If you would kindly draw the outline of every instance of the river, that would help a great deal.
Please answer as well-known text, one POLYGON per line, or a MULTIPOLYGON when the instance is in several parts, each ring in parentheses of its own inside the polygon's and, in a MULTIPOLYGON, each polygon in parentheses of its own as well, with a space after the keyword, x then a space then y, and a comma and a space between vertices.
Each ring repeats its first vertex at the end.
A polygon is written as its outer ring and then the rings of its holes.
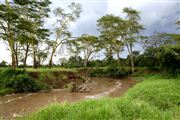
POLYGON ((78 92, 74 92, 70 93, 68 90, 64 89, 54 89, 50 92, 42 93, 42 92, 23 94, 15 94, 3 96, 0 97, 0 115, 2 118, 2 120, 7 120, 14 119, 17 117, 19 117, 30 114, 30 113, 38 111, 39 109, 52 103, 59 102, 59 103, 66 102, 71 103, 79 101, 86 99, 98 99, 107 96, 113 97, 117 97, 121 96, 124 92, 135 84, 135 81, 129 78, 125 79, 121 79, 101 78, 89 78, 90 88, 90 92, 81 92, 83 93, 78 92))

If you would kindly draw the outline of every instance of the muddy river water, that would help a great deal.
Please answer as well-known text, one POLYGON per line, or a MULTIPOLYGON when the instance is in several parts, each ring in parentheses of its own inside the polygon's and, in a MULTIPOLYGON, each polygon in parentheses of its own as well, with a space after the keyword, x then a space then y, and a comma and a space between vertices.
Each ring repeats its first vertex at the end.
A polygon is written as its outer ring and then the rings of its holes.
POLYGON ((119 79, 99 78, 89 78, 90 84, 90 92, 83 93, 77 92, 70 93, 68 90, 59 89, 55 89, 50 92, 43 93, 41 92, 36 93, 20 94, 7 95, 2 97, 0 97, 0 119, 5 120, 15 119, 16 117, 20 117, 24 115, 30 114, 30 113, 38 111, 38 109, 42 108, 42 107, 55 102, 60 102, 58 103, 64 102, 68 102, 70 103, 80 101, 86 99, 96 99, 107 96, 113 97, 117 97, 122 95, 124 92, 135 84, 135 81, 130 79, 131 78, 125 79, 119 79))

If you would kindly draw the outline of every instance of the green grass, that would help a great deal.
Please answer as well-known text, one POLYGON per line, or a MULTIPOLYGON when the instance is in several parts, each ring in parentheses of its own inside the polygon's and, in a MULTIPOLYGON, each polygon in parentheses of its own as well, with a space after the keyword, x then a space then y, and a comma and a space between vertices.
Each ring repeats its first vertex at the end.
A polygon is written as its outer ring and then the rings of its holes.
POLYGON ((46 68, 40 68, 36 69, 32 68, 27 68, 25 69, 29 72, 46 72, 50 71, 50 72, 54 71, 58 71, 69 72, 77 72, 76 69, 72 69, 60 68, 50 68, 52 69, 46 68))
MULTIPOLYGON (((45 68, 42 67, 35 69, 31 67, 27 67, 26 70, 26 71, 31 72, 44 72, 48 71, 46 72, 51 71, 59 71, 72 72, 76 72, 78 71, 74 68, 72 69, 62 68, 64 67, 59 67, 47 68, 49 67, 45 68)), ((0 67, 0 71, 6 69, 11 68, 9 67, 0 67)), ((21 70, 24 68, 18 68, 16 69, 21 69, 21 70)))
POLYGON ((105 98, 98 100, 87 100, 82 102, 71 104, 66 103, 62 104, 55 103, 44 108, 38 112, 26 117, 20 119, 25 120, 180 120, 180 79, 164 79, 157 75, 146 75, 143 81, 139 83, 128 91, 123 97, 119 98, 105 98))

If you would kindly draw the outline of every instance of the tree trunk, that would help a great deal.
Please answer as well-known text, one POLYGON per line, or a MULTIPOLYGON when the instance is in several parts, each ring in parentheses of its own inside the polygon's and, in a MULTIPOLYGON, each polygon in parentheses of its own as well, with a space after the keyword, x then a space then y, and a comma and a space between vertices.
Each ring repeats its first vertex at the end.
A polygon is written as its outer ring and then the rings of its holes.
POLYGON ((132 44, 130 44, 130 57, 131 61, 132 73, 134 73, 134 57, 132 48, 132 44))
POLYGON ((29 50, 29 46, 28 43, 26 49, 25 53, 25 57, 23 63, 24 67, 26 67, 26 65, 28 54, 29 50))
POLYGON ((131 65, 132 73, 134 73, 134 63, 132 51, 132 47, 126 43, 126 44, 129 54, 131 62, 131 65))
POLYGON ((54 53, 55 53, 55 49, 53 47, 52 51, 49 62, 49 68, 53 67, 52 66, 54 53))
POLYGON ((17 67, 19 62, 18 57, 18 47, 16 43, 15 46, 15 55, 14 53, 16 61, 15 60, 16 64, 17 67))
MULTIPOLYGON (((15 69, 16 67, 16 63, 15 52, 14 45, 14 41, 12 36, 13 36, 11 32, 9 23, 7 23, 7 26, 9 34, 8 42, 9 44, 11 54, 11 58, 12 62, 11 60, 12 64, 11 63, 12 66, 11 67, 15 69)), ((6 5, 8 5, 9 6, 7 1, 6 0, 6 5)))
POLYGON ((132 52, 130 56, 131 61, 131 65, 132 73, 134 73, 134 62, 132 52))
POLYGON ((84 67, 87 68, 87 64, 88 60, 86 58, 84 61, 84 67))
POLYGON ((36 66, 40 67, 41 65, 41 57, 40 56, 36 57, 38 58, 38 65, 36 66))
POLYGON ((118 58, 117 63, 120 64, 120 56, 118 51, 117 53, 117 60, 118 58))
POLYGON ((16 66, 16 61, 13 51, 11 51, 11 55, 12 63, 12 68, 14 68, 15 70, 16 66))
POLYGON ((16 67, 16 61, 14 47, 14 43, 10 40, 8 40, 9 45, 11 54, 11 67, 15 69, 16 67))
POLYGON ((36 70, 37 66, 36 53, 35 46, 33 44, 33 65, 36 70))

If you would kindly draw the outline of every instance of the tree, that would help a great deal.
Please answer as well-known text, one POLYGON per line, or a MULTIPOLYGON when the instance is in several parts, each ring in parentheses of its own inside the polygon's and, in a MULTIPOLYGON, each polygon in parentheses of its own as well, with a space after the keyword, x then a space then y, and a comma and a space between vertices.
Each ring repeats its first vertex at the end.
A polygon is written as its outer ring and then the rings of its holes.
POLYGON ((152 36, 149 36, 144 39, 142 39, 143 46, 145 49, 152 48, 158 48, 163 45, 173 44, 174 40, 171 39, 173 38, 169 35, 165 33, 160 33, 154 32, 152 36))
POLYGON ((65 12, 65 10, 59 7, 54 10, 54 13, 57 18, 55 26, 56 27, 55 30, 56 39, 51 41, 50 44, 50 45, 52 48, 52 50, 50 56, 49 62, 49 66, 51 69, 53 62, 53 57, 58 48, 59 47, 64 43, 71 37, 71 33, 69 32, 68 27, 70 23, 75 21, 76 19, 80 17, 81 10, 81 6, 80 4, 72 3, 67 7, 70 9, 70 12, 65 12))
POLYGON ((5 4, 0 4, 0 30, 1 32, 0 37, 7 42, 9 49, 11 53, 11 57, 12 67, 14 68, 16 67, 16 63, 15 48, 15 35, 17 31, 16 32, 16 27, 18 23, 19 15, 16 13, 18 13, 17 8, 16 10, 14 6, 13 8, 7 0, 5 2, 5 4))
MULTIPOLYGON (((134 42, 136 42, 136 40, 140 38, 140 36, 139 34, 141 29, 142 31, 143 27, 139 22, 140 19, 139 12, 131 8, 124 8, 123 11, 126 15, 125 19, 123 19, 117 16, 109 15, 104 16, 98 20, 99 31, 103 37, 105 41, 111 41, 108 43, 112 46, 114 40, 119 41, 120 41, 124 44, 120 44, 119 48, 121 48, 120 46, 125 45, 127 48, 131 62, 132 72, 134 72, 134 66, 133 51, 132 47, 133 49, 134 42)), ((117 46, 117 42, 114 42, 116 44, 117 46)), ((120 50, 122 49, 118 49, 120 50)))
POLYGON ((72 41, 71 41, 75 46, 75 51, 73 51, 80 54, 82 53, 84 61, 84 66, 86 69, 88 61, 90 61, 100 49, 99 42, 98 38, 96 36, 88 35, 82 35, 82 36, 72 41))
POLYGON ((48 0, 42 0, 36 1, 32 0, 30 5, 27 7, 30 8, 29 14, 30 12, 30 17, 26 18, 28 19, 33 23, 32 26, 32 30, 30 34, 31 38, 33 38, 33 42, 31 42, 33 53, 33 64, 34 68, 37 68, 38 66, 39 61, 38 60, 38 55, 37 51, 39 44, 40 43, 49 39, 47 38, 49 35, 49 31, 48 29, 44 29, 43 27, 44 23, 44 20, 47 16, 48 18, 48 12, 50 12, 49 5, 52 3, 48 0))
POLYGON ((99 28, 98 30, 99 30, 101 34, 100 36, 100 40, 102 48, 104 48, 106 52, 105 54, 107 59, 111 59, 114 53, 118 54, 117 55, 118 61, 119 64, 120 57, 119 55, 122 50, 123 44, 121 40, 118 40, 119 35, 120 37, 119 31, 122 27, 123 20, 120 17, 112 15, 113 14, 107 15, 106 15, 102 17, 97 21, 99 23, 97 24, 99 28))
POLYGON ((38 42, 39 39, 44 39, 44 36, 47 35, 47 30, 43 28, 43 18, 48 16, 48 12, 49 10, 48 5, 50 4, 49 0, 40 0, 36 1, 32 0, 27 0, 23 2, 18 0, 14 0, 13 2, 9 2, 6 0, 5 4, 1 4, 0 7, 0 28, 2 32, 1 36, 7 43, 9 47, 10 52, 11 52, 12 63, 12 67, 14 68, 18 65, 19 59, 19 54, 21 50, 22 46, 27 46, 25 49, 25 53, 24 64, 25 66, 30 45, 32 45, 34 49, 33 49, 35 52, 35 47, 34 47, 38 42))
MULTIPOLYGON (((33 55, 33 64, 34 68, 37 68, 38 66, 38 55, 37 51, 38 49, 38 45, 42 42, 46 40, 49 35, 48 32, 49 32, 48 29, 44 29, 43 26, 44 22, 44 18, 48 17, 48 12, 50 12, 49 5, 52 3, 48 0, 36 0, 38 1, 31 0, 27 0, 23 2, 18 0, 14 0, 16 1, 14 2, 18 4, 19 13, 23 19, 21 19, 19 20, 20 24, 18 28, 19 29, 18 36, 17 34, 18 38, 17 39, 20 44, 19 49, 18 48, 16 53, 19 53, 18 52, 18 50, 20 51, 23 62, 25 68, 28 55, 30 55, 30 49, 32 49, 33 55), (25 55, 22 55, 23 54, 25 55)), ((16 56, 16 58, 18 58, 18 54, 16 56)))
POLYGON ((120 30, 121 37, 120 35, 120 39, 122 39, 124 43, 127 48, 129 55, 129 56, 131 60, 132 73, 134 73, 134 67, 133 46, 137 39, 138 39, 142 36, 140 36, 140 32, 143 28, 143 27, 139 22, 140 19, 139 12, 131 8, 124 8, 123 11, 126 15, 124 24, 123 24, 125 29, 121 31, 120 30))

